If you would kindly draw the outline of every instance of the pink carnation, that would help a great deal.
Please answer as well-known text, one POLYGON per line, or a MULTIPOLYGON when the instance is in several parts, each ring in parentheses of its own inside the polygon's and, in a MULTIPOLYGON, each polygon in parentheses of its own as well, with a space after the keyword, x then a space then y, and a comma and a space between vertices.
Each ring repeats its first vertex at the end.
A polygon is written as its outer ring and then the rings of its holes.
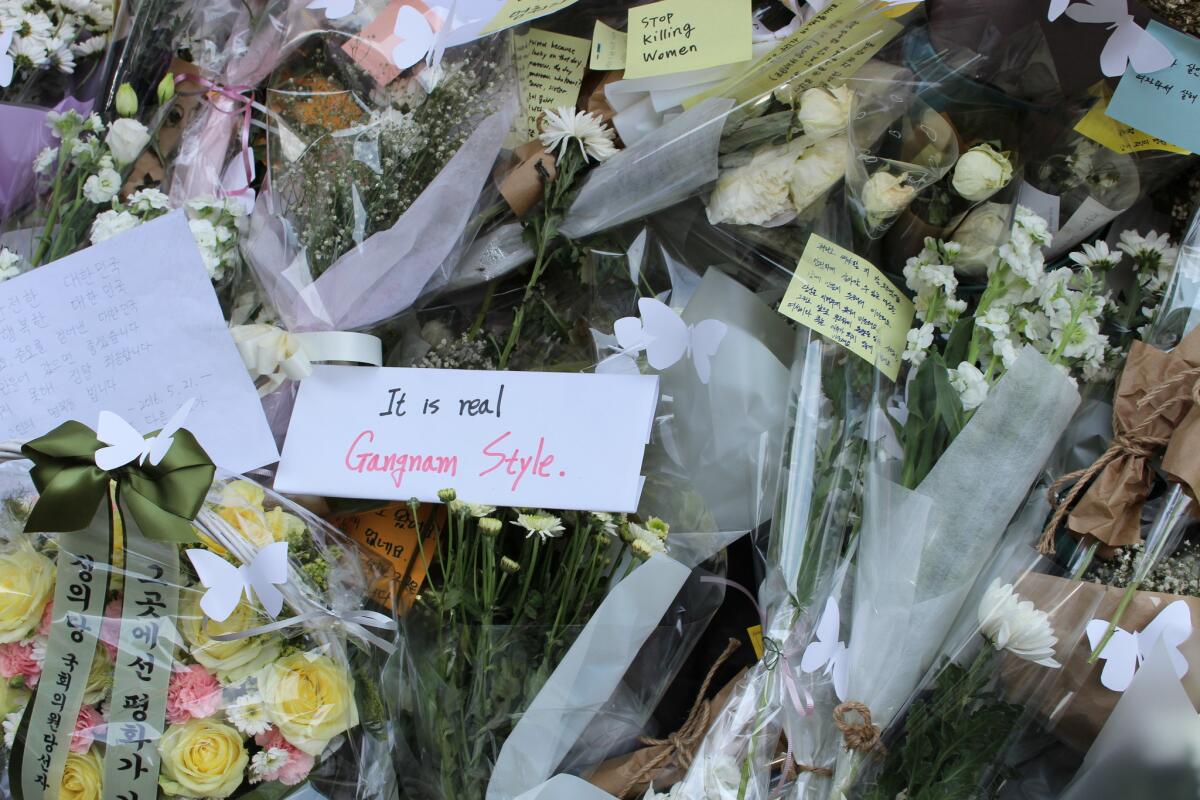
POLYGON ((178 668, 172 672, 167 694, 166 717, 171 724, 181 724, 193 719, 206 718, 213 715, 221 706, 222 689, 216 678, 199 665, 178 668))
POLYGON ((117 656, 123 607, 123 597, 119 594, 106 605, 101 626, 100 638, 101 642, 108 654, 110 661, 115 663, 117 656))
POLYGON ((296 785, 306 778, 314 766, 314 757, 300 750, 287 741, 277 728, 273 727, 267 731, 255 737, 255 743, 265 750, 274 749, 284 749, 288 754, 288 758, 282 765, 275 770, 260 777, 264 781, 277 781, 283 785, 290 786, 296 785))
POLYGON ((33 642, 26 642, 0 643, 0 677, 7 679, 22 677, 28 687, 35 687, 41 674, 42 665, 37 659, 33 642))
POLYGON ((86 705, 81 708, 75 729, 71 736, 70 751, 79 754, 87 753, 91 747, 97 735, 102 732, 104 722, 101 715, 94 706, 86 705))
POLYGON ((48 636, 52 622, 52 607, 53 603, 52 600, 47 602, 44 608, 42 618, 39 626, 38 633, 41 636, 48 636))

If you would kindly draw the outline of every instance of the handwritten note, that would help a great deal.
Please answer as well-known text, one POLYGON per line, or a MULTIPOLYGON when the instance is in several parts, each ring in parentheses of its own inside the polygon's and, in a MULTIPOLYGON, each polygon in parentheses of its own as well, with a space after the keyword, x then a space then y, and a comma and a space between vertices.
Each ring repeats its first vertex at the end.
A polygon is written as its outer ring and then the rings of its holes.
POLYGON ((218 465, 242 473, 276 461, 278 453, 257 394, 229 333, 219 304, 183 212, 173 213, 54 263, 0 283, 0 439, 32 439, 73 418, 95 428, 100 410, 113 410, 144 433, 158 427, 189 398, 197 400, 186 424, 218 465))
POLYGON ((560 106, 574 107, 577 101, 590 48, 588 40, 577 37, 531 28, 526 34, 515 37, 515 57, 525 116, 518 133, 519 143, 530 141, 538 134, 537 121, 543 111, 560 106))
POLYGON ((657 401, 657 377, 647 376, 318 366, 301 384, 274 487, 280 491, 341 497, 438 502, 438 490, 453 487, 464 501, 497 505, 623 512, 635 511, 641 485, 640 468, 657 401))
POLYGON ((656 3, 634 7, 629 10, 627 52, 625 77, 629 79, 663 75, 747 61, 752 57, 752 21, 750 0, 722 0, 718 2, 696 2, 692 0, 663 0, 656 3))
POLYGON ((574 4, 577 0, 506 0, 503 6, 489 24, 481 30, 481 34, 487 34, 497 32, 551 14, 574 4))
POLYGON ((375 582, 370 589, 370 597, 375 603, 401 613, 411 606, 425 577, 429 563, 437 547, 438 533, 444 524, 445 515, 440 508, 428 505, 419 506, 417 518, 408 503, 394 503, 379 509, 337 518, 337 526, 363 547, 379 555, 392 565, 392 574, 375 582), (419 533, 423 535, 424 542, 418 542, 419 533))
POLYGON ((590 67, 594 70, 622 70, 626 67, 627 53, 627 33, 612 28, 597 19, 594 29, 591 52, 590 67))
POLYGON ((1129 68, 1121 79, 1107 112, 1110 117, 1190 152, 1200 152, 1200 40, 1152 20, 1147 29, 1151 35, 1167 46, 1176 58, 1174 65, 1149 75, 1139 74, 1129 68))
POLYGON ((1187 155, 1188 151, 1120 122, 1108 115, 1111 94, 1106 84, 1101 83, 1090 92, 1099 98, 1075 127, 1075 131, 1109 149, 1122 154, 1151 150, 1160 150, 1187 155))
POLYGON ((871 363, 892 380, 897 379, 907 334, 915 313, 912 302, 872 265, 849 251, 814 234, 809 240, 779 309, 782 314, 837 342, 871 363))
POLYGON ((710 97, 726 97, 746 102, 770 92, 780 84, 795 81, 798 89, 841 84, 859 70, 869 59, 903 30, 903 25, 885 16, 875 9, 861 9, 854 0, 836 0, 812 18, 794 34, 742 72, 710 90, 684 101, 684 107, 690 107, 710 97))

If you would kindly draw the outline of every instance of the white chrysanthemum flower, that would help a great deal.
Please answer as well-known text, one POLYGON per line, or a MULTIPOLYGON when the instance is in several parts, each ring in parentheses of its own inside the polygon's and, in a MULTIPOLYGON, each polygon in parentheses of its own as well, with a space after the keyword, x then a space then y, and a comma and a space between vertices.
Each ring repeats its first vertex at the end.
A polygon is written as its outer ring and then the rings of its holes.
POLYGON ((487 517, 496 511, 496 507, 491 505, 466 503, 467 513, 472 517, 477 519, 487 517))
POLYGON ((1015 593, 1011 584, 1004 584, 997 578, 989 586, 980 602, 978 617, 982 634, 998 650, 1006 650, 1018 657, 1051 668, 1057 668, 1061 666, 1053 657, 1057 640, 1047 614, 1034 606, 1031 601, 1023 600, 1015 593))
POLYGON ((136 216, 126 211, 107 210, 96 217, 91 229, 90 238, 92 243, 96 244, 138 226, 142 222, 136 216))
POLYGON ((561 519, 545 512, 539 512, 535 514, 519 514, 516 521, 511 523, 527 530, 526 539, 536 534, 543 542, 551 538, 558 538, 565 530, 561 523, 561 519))
POLYGON ((615 536, 618 535, 617 519, 613 514, 605 512, 591 512, 590 516, 594 523, 596 523, 604 533, 615 536))
POLYGON ((19 65, 27 65, 35 69, 43 67, 48 63, 49 55, 43 41, 32 37, 15 37, 9 49, 9 53, 19 65))
POLYGON ((645 558, 655 553, 666 553, 666 547, 663 539, 653 531, 641 525, 630 522, 628 525, 629 533, 632 539, 631 546, 636 554, 645 558))
POLYGON ((273 774, 283 767, 288 761, 290 757, 289 752, 283 748, 271 748, 258 752, 251 760, 249 767, 250 783, 258 783, 264 780, 266 776, 273 774))
POLYGON ((34 162, 34 169, 35 173, 40 175, 48 172, 55 164, 57 160, 59 151, 57 147, 46 147, 39 153, 34 162))
POLYGON ((257 692, 250 692, 235 699, 226 709, 226 715, 230 723, 240 732, 247 736, 256 736, 269 730, 271 726, 262 698, 257 692))
POLYGON ((1117 265, 1122 257, 1122 253, 1110 251, 1107 243, 1101 240, 1091 245, 1087 244, 1082 244, 1082 252, 1074 252, 1069 255, 1070 260, 1081 266, 1100 270, 1109 269, 1117 265))
POLYGON ((986 400, 989 386, 983 373, 974 365, 964 361, 955 369, 949 370, 949 380, 959 395, 964 411, 970 411, 978 407, 986 400))
POLYGON ((0 247, 0 281, 6 280, 15 277, 21 273, 20 264, 22 259, 17 254, 6 248, 0 247))
POLYGON ((589 112, 578 112, 573 108, 564 106, 544 111, 544 120, 539 138, 545 148, 551 152, 557 151, 557 160, 561 161, 572 143, 577 142, 585 159, 593 159, 599 162, 605 161, 617 152, 614 142, 614 133, 599 116, 589 112))
POLYGON ((933 342, 935 329, 932 323, 926 323, 917 328, 911 328, 906 335, 906 348, 902 355, 902 359, 910 362, 915 367, 919 367, 924 361, 933 342))
POLYGON ((1172 245, 1168 233, 1159 234, 1153 230, 1144 236, 1139 234, 1135 231, 1128 230, 1121 233, 1118 248, 1135 259, 1148 257, 1156 253, 1163 261, 1173 262, 1178 254, 1178 249, 1172 245))
POLYGON ((102 169, 98 174, 90 176, 84 183, 83 194, 90 202, 97 204, 104 204, 110 202, 120 190, 122 183, 120 174, 113 169, 102 169))
POLYGON ((25 710, 22 708, 14 711, 5 716, 2 723, 4 744, 7 749, 11 751, 15 742, 15 737, 25 710))
POLYGON ((100 34, 91 36, 82 41, 78 41, 72 44, 71 48, 77 58, 82 59, 102 52, 107 46, 108 40, 106 35, 100 34))

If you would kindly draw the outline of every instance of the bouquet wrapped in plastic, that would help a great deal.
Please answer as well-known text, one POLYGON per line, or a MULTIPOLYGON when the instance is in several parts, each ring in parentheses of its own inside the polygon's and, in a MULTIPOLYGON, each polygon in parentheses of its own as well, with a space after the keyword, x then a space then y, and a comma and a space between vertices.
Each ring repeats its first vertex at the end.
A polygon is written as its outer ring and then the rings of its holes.
MULTIPOLYGON (((219 475, 193 436, 182 428, 146 441, 131 428, 122 445, 104 445, 87 426, 72 421, 23 446, 5 445, 5 461, 32 460, 30 474, 15 464, 4 467, 3 541, 0 545, 0 585, 8 587, 0 645, 5 741, 4 779, 13 797, 69 796, 86 800, 120 796, 214 798, 320 792, 325 797, 378 798, 395 796, 387 731, 379 690, 376 646, 389 650, 393 618, 362 608, 365 589, 385 572, 320 520, 255 484, 232 475, 219 475)), ((124 422, 101 419, 105 437, 124 422)))

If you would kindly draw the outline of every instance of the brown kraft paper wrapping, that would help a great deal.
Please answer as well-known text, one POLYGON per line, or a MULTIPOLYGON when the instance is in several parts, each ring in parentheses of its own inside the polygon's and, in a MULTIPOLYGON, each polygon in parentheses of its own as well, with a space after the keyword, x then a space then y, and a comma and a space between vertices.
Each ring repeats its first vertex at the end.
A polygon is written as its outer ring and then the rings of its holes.
MULTIPOLYGON (((587 779, 592 784, 614 796, 621 797, 619 793, 655 759, 671 749, 671 745, 657 745, 639 749, 624 755, 615 757, 600 764, 587 779)), ((651 780, 637 783, 625 797, 641 797, 652 783, 656 790, 665 790, 684 778, 686 770, 672 759, 652 774, 651 780)), ((744 668, 712 698, 710 707, 715 717, 725 705, 736 686, 746 673, 744 668)))
MULTIPOLYGON (((1106 548, 1129 546, 1141 540, 1140 519, 1142 507, 1152 487, 1154 474, 1149 455, 1168 442, 1176 428, 1193 407, 1192 396, 1197 376, 1190 373, 1200 365, 1200 333, 1199 329, 1184 338, 1176 349, 1166 354, 1138 340, 1131 348, 1114 400, 1114 442, 1103 458, 1110 458, 1069 515, 1068 526, 1074 534, 1095 538, 1106 548)), ((1182 447, 1176 447, 1168 471, 1192 483, 1200 473, 1200 461, 1195 453, 1184 453, 1182 447)), ((1189 431, 1199 423, 1194 421, 1189 426, 1189 431)))
MULTIPOLYGON (((1103 657, 1090 665, 1091 648, 1082 630, 1091 619, 1110 620, 1126 589, 1038 574, 1025 576, 1018 584, 1017 592, 1050 614, 1050 621, 1059 637, 1075 632, 1076 639, 1053 687, 1037 701, 1041 718, 1061 740, 1082 753, 1088 750, 1122 695, 1101 685, 1100 675, 1105 663, 1103 657)), ((1140 632, 1170 603, 1182 599, 1188 604, 1194 624, 1200 617, 1200 598, 1138 591, 1123 614, 1119 627, 1128 632, 1140 632)), ((1023 702, 1030 696, 1032 682, 1045 677, 1045 671, 1013 658, 1006 663, 1003 680, 1016 702, 1023 702)), ((1200 705, 1200 636, 1193 635, 1178 648, 1190 665, 1182 682, 1193 702, 1200 705)))

